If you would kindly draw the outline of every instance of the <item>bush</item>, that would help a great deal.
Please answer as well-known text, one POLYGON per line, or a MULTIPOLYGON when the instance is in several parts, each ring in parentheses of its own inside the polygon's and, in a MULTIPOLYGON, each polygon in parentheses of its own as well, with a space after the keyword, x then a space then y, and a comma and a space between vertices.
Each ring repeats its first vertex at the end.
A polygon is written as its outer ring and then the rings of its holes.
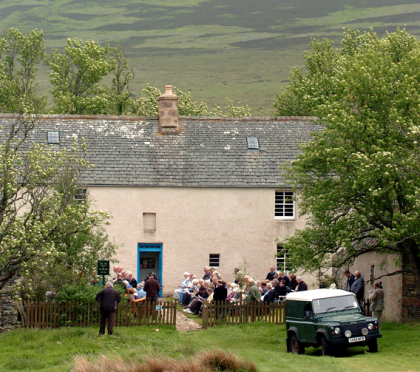
MULTIPOLYGON (((77 285, 73 284, 64 284, 61 288, 55 297, 54 300, 61 303, 64 302, 72 302, 76 301, 90 303, 95 303, 96 299, 96 296, 104 287, 100 285, 95 285, 81 284, 77 285)), ((119 285, 114 288, 120 293, 121 297, 124 297, 125 292, 119 285)))

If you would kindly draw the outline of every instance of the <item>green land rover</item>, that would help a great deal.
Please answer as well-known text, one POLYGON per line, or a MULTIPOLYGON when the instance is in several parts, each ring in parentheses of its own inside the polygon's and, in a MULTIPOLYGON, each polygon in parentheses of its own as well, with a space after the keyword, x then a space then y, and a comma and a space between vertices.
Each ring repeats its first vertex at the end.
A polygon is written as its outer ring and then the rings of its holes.
POLYGON ((377 318, 363 316, 354 294, 343 290, 323 289, 289 293, 286 298, 286 320, 287 342, 287 351, 297 354, 303 354, 308 346, 317 347, 321 346, 323 355, 332 355, 348 347, 355 346, 367 345, 370 352, 378 352, 377 338, 381 338, 377 318))

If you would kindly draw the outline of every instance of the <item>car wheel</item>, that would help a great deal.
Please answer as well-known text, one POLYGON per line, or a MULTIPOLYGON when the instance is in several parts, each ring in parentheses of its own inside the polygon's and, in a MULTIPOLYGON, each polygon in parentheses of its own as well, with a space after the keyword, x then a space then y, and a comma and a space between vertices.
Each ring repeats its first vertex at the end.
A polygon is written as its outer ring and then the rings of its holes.
POLYGON ((370 340, 368 343, 369 352, 374 353, 378 352, 378 348, 377 339, 373 339, 375 340, 370 340))
POLYGON ((290 338, 290 349, 293 354, 304 354, 305 350, 305 348, 301 342, 300 342, 295 334, 293 334, 290 338))
POLYGON ((332 356, 332 348, 330 344, 328 342, 325 336, 323 334, 321 337, 321 342, 322 352, 323 356, 332 356))

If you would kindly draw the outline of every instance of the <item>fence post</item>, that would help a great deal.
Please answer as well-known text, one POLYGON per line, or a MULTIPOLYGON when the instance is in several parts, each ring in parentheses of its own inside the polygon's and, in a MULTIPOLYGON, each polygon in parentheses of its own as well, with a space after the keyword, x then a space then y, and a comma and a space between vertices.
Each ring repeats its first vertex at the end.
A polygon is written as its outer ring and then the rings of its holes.
POLYGON ((202 327, 203 329, 207 329, 208 328, 209 312, 208 301, 204 299, 202 305, 202 327))
POLYGON ((177 306, 175 301, 172 302, 173 306, 173 323, 176 328, 176 318, 177 318, 176 314, 177 310, 177 306))
POLYGON ((243 314, 243 309, 244 311, 243 307, 242 296, 242 291, 240 291, 239 294, 239 302, 240 306, 239 319, 239 324, 240 324, 244 323, 243 314))

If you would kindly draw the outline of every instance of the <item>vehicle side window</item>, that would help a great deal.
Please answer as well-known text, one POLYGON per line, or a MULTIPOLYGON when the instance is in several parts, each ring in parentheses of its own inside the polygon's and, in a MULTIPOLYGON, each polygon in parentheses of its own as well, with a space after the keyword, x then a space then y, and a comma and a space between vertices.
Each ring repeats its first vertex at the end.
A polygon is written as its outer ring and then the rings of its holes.
POLYGON ((305 318, 309 319, 313 318, 313 315, 312 306, 311 302, 305 302, 304 305, 305 318))
POLYGON ((286 315, 287 317, 298 318, 304 318, 304 303, 301 301, 292 301, 288 300, 290 301, 286 301, 286 315))

